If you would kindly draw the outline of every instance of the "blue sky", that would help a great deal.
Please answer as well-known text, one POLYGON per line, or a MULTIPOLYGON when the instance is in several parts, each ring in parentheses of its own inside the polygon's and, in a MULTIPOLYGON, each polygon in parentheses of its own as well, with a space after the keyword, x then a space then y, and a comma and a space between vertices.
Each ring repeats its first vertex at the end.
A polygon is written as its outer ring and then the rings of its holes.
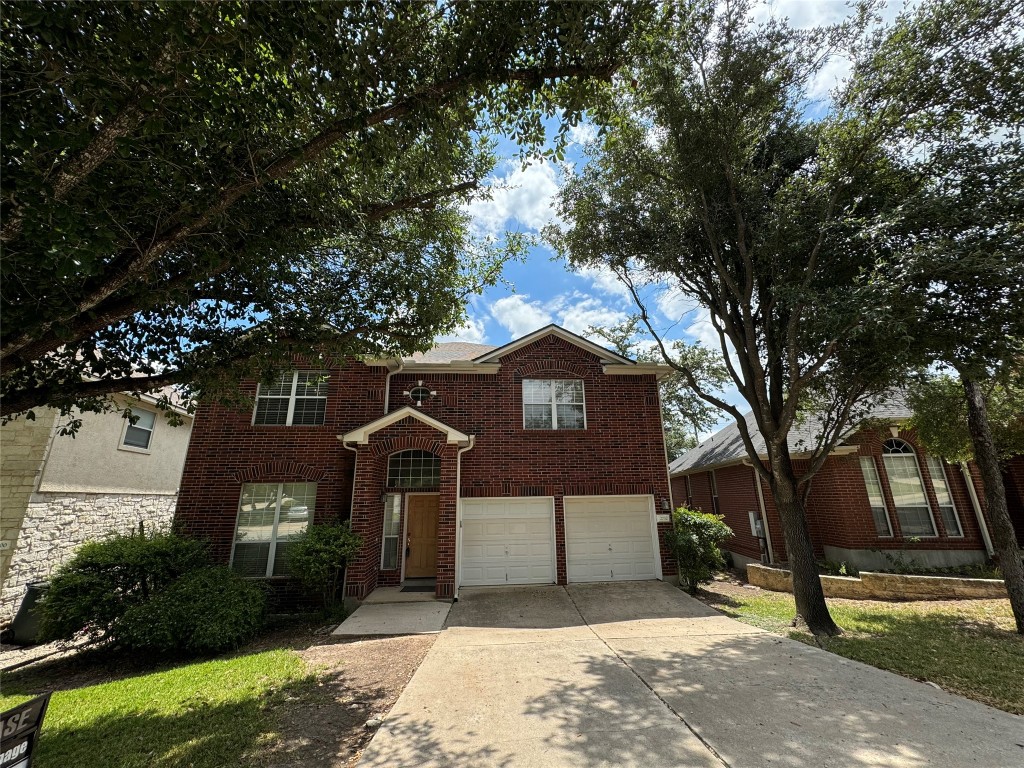
MULTIPOLYGON (((504 271, 505 282, 472 299, 464 327, 438 341, 456 340, 501 345, 552 322, 585 336, 589 326, 609 326, 621 322, 636 311, 630 296, 611 272, 596 269, 575 274, 545 246, 532 247, 525 262, 509 262, 504 271)), ((498 235, 507 230, 535 234, 556 218, 557 192, 564 175, 583 163, 583 144, 597 134, 593 126, 582 124, 571 131, 565 166, 540 161, 524 168, 516 158, 501 161, 490 180, 500 185, 489 200, 476 201, 467 207, 478 233, 498 235)), ((647 298, 656 328, 667 338, 702 343, 718 350, 718 337, 708 322, 706 312, 690 299, 669 289, 653 290, 647 298)), ((762 4, 755 10, 755 18, 786 17, 795 26, 802 27, 839 22, 851 12, 845 0, 781 0, 762 4)), ((811 97, 821 100, 807 111, 809 118, 826 111, 828 94, 849 72, 849 62, 838 57, 826 63, 811 87, 811 97)), ((501 157, 515 158, 518 147, 503 139, 496 148, 501 157)), ((722 394, 727 401, 748 409, 733 387, 722 394)), ((884 20, 891 20, 903 5, 895 2, 882 11, 884 20)), ((553 121, 548 128, 552 136, 556 127, 553 121)))

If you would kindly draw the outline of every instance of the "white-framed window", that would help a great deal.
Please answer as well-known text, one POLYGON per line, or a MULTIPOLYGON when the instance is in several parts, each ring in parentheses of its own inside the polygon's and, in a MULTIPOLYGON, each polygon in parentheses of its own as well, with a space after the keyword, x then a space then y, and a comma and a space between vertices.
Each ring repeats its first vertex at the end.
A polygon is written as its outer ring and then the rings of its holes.
POLYGON ((317 488, 316 483, 255 483, 243 485, 232 550, 231 567, 243 576, 253 577, 290 576, 287 553, 292 542, 305 531, 314 514, 317 488))
POLYGON ((937 458, 933 456, 926 456, 926 460, 939 511, 943 521, 948 537, 963 537, 963 531, 943 463, 937 458))
POLYGON ((269 385, 259 384, 257 391, 256 402, 253 419, 253 425, 268 426, 315 426, 324 424, 326 409, 328 382, 329 373, 325 371, 292 371, 281 375, 275 382, 269 385))
POLYGON ((388 494, 385 500, 381 565, 381 570, 394 570, 399 567, 400 517, 402 494, 388 494))
POLYGON ((414 449, 399 452, 391 455, 388 463, 387 488, 432 488, 440 485, 441 463, 441 458, 427 451, 414 449))
POLYGON ((567 429, 580 430, 586 428, 584 390, 583 381, 579 379, 557 380, 533 380, 523 379, 523 392, 524 428, 541 430, 556 429, 567 429))
POLYGON ((150 449, 156 421, 156 412, 132 408, 132 417, 136 420, 133 425, 130 420, 126 419, 126 424, 122 436, 120 448, 142 452, 146 452, 150 449))
POLYGON ((935 537, 937 534, 916 455, 912 447, 905 441, 894 438, 885 441, 883 445, 883 463, 889 483, 895 509, 903 536, 935 537))
POLYGON ((876 465, 872 457, 860 457, 860 464, 874 521, 878 537, 892 537, 892 530, 876 465))
POLYGON ((687 507, 692 507, 692 502, 693 496, 691 482, 691 477, 687 475, 683 477, 685 482, 686 504, 687 507))

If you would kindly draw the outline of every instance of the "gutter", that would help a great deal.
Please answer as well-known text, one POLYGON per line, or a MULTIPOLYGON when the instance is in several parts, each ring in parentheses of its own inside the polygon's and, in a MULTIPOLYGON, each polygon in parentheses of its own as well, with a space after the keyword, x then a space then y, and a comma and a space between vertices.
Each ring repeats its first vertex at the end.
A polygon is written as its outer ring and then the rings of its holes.
POLYGON ((967 487, 968 492, 988 556, 991 558, 995 553, 986 521, 985 521, 972 476, 966 462, 960 462, 959 466, 967 487))
POLYGON ((390 385, 392 376, 402 371, 404 367, 403 363, 400 359, 392 371, 392 364, 387 364, 388 372, 385 379, 384 412, 385 416, 389 413, 390 385))
MULTIPOLYGON (((350 513, 349 522, 351 527, 352 516, 354 509, 354 505, 356 486, 355 480, 357 475, 358 461, 358 448, 354 447, 343 441, 341 441, 344 448, 353 451, 355 455, 353 473, 352 493, 350 503, 350 513)), ((347 596, 347 584, 349 572, 349 567, 347 562, 342 584, 342 596, 343 606, 347 596)))
POLYGON ((456 504, 456 515, 455 570, 455 580, 453 592, 453 600, 457 603, 460 583, 461 531, 462 527, 461 488, 461 455, 475 447, 475 435, 469 435, 469 444, 457 450, 456 504))

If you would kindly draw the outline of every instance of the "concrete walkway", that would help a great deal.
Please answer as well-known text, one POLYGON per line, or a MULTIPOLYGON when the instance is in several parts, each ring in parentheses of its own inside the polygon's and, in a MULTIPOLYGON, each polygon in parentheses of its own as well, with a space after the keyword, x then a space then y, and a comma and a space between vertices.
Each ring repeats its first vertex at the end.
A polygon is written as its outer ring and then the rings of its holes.
POLYGON ((751 766, 821 767, 902 766, 1005 768, 1024 764, 1024 719, 736 622, 658 581, 554 587, 463 590, 441 635, 363 755, 361 766, 751 766))

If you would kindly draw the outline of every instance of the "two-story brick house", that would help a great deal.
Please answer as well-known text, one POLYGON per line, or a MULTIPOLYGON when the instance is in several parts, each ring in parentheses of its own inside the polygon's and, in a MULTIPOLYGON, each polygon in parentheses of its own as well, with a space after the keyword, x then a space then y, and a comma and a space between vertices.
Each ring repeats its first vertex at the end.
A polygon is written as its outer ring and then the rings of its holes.
POLYGON ((346 574, 346 597, 363 598, 378 586, 433 578, 437 597, 456 597, 461 586, 668 578, 676 571, 663 546, 671 502, 657 381, 668 371, 664 366, 635 363, 552 324, 500 348, 453 342, 409 358, 350 363, 327 371, 302 365, 272 386, 242 383, 256 401, 250 413, 209 404, 198 409, 182 482, 175 523, 186 533, 209 539, 216 556, 242 573, 287 586, 287 542, 312 520, 349 519, 364 546, 346 574))

